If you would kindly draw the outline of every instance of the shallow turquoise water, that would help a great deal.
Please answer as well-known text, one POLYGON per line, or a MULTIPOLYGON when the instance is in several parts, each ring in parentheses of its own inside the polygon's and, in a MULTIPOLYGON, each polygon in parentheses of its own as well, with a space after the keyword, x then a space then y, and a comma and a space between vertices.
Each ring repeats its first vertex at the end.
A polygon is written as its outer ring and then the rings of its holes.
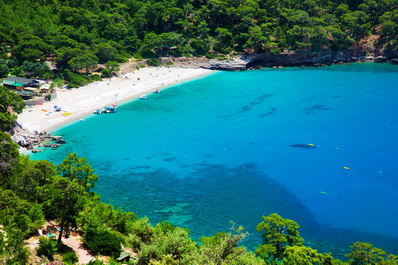
POLYGON ((59 129, 56 133, 64 135, 68 143, 55 151, 49 150, 31 156, 35 159, 48 159, 57 163, 63 160, 69 152, 76 152, 80 156, 86 156, 99 176, 96 191, 100 193, 102 200, 149 218, 154 223, 164 219, 176 225, 189 228, 194 238, 229 229, 231 220, 245 227, 251 235, 242 243, 252 249, 262 241, 255 229, 262 216, 275 212, 284 217, 293 219, 301 225, 301 232, 309 245, 323 252, 332 252, 337 258, 350 251, 348 246, 357 241, 365 241, 398 254, 398 164, 396 158, 398 151, 398 115, 397 111, 398 93, 398 65, 364 63, 319 68, 296 68, 274 69, 239 72, 219 72, 207 77, 171 87, 160 94, 150 95, 147 101, 137 100, 121 106, 116 114, 88 117, 85 122, 78 122, 59 129), (290 145, 313 143, 317 148, 297 148, 290 145))

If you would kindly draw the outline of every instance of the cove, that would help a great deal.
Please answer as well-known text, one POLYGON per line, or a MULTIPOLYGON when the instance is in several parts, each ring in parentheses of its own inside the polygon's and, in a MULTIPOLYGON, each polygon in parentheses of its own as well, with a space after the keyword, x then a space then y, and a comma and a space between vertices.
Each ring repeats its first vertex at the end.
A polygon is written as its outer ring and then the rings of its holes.
POLYGON ((133 212, 141 217, 147 216, 153 224, 163 220, 189 229, 194 239, 230 229, 230 220, 245 227, 250 234, 242 244, 253 250, 262 241, 255 229, 262 216, 277 212, 283 217, 293 219, 301 225, 300 231, 307 244, 321 252, 330 252, 339 259, 350 251, 349 246, 356 241, 365 241, 394 253, 398 244, 398 230, 396 223, 398 216, 398 164, 395 157, 398 152, 398 115, 396 107, 398 99, 398 66, 389 64, 362 63, 346 65, 336 65, 319 68, 296 68, 272 69, 238 72, 218 72, 212 75, 165 89, 162 94, 149 95, 147 100, 136 100, 121 106, 116 114, 86 117, 86 122, 77 122, 56 130, 68 143, 57 150, 48 150, 31 155, 31 159, 47 159, 59 164, 70 151, 86 157, 99 176, 96 189, 103 201, 133 212))

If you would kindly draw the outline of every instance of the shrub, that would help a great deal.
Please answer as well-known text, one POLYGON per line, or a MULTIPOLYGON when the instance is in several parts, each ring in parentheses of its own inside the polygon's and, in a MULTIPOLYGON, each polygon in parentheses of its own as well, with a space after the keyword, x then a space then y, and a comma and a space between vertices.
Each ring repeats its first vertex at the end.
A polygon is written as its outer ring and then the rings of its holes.
POLYGON ((109 78, 113 76, 112 71, 108 68, 104 68, 101 72, 102 79, 103 78, 109 78))
POLYGON ((75 252, 69 252, 63 255, 63 261, 66 262, 73 264, 77 263, 79 260, 75 252))
POLYGON ((37 249, 37 255, 40 256, 44 256, 48 258, 49 260, 53 260, 53 256, 55 253, 57 249, 56 244, 57 246, 57 242, 55 240, 46 238, 47 237, 40 237, 39 242, 39 246, 37 249))
POLYGON ((89 265, 104 265, 104 263, 102 261, 98 260, 92 260, 88 263, 86 264, 89 265))
POLYGON ((91 76, 94 81, 102 81, 101 77, 98 75, 93 75, 91 76))
POLYGON ((86 246, 95 254, 100 254, 114 257, 119 255, 121 251, 121 240, 117 237, 115 233, 113 233, 107 229, 99 229, 91 228, 84 234, 84 238, 86 246))
POLYGON ((161 65, 161 61, 159 59, 151 58, 153 59, 149 59, 147 62, 148 65, 151 66, 159 66, 161 65))

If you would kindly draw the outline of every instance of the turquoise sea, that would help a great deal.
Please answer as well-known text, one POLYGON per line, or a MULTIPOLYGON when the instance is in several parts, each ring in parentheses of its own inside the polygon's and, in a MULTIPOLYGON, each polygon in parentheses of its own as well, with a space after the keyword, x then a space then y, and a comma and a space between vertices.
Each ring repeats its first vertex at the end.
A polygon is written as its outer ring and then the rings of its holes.
POLYGON ((230 229, 230 220, 245 227, 250 234, 242 244, 253 250, 262 241, 255 229, 262 216, 276 212, 299 223, 307 245, 340 258, 350 251, 349 246, 356 241, 366 241, 398 255, 398 66, 388 64, 362 63, 346 65, 337 65, 319 68, 296 68, 272 69, 237 72, 217 72, 209 76, 167 88, 160 94, 152 94, 145 100, 138 100, 122 105, 116 114, 86 117, 86 122, 77 122, 56 131, 57 135, 63 135, 68 143, 55 151, 49 150, 30 156, 34 159, 48 159, 59 164, 71 151, 88 158, 99 177, 95 191, 100 193, 103 201, 150 218, 153 224, 163 219, 176 225, 189 228, 194 239, 230 229))

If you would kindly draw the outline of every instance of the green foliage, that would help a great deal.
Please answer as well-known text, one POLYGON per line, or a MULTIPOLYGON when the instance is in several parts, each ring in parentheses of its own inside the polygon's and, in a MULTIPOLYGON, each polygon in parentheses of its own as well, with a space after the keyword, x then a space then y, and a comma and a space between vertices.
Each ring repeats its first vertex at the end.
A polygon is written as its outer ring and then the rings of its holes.
POLYGON ((99 59, 98 58, 98 57, 93 54, 89 52, 86 52, 82 54, 72 58, 72 59, 68 61, 68 63, 72 69, 76 70, 75 71, 84 69, 86 74, 88 75, 89 73, 89 69, 95 67, 97 64, 99 59))
POLYGON ((323 265, 330 265, 334 264, 334 258, 329 254, 320 254, 315 250, 311 248, 302 246, 288 246, 285 251, 284 255, 285 257, 281 263, 283 265, 297 265, 295 264, 310 265, 314 264, 323 265))
POLYGON ((129 244, 135 249, 139 250, 143 245, 151 243, 154 235, 155 234, 155 230, 149 223, 148 219, 147 218, 143 218, 138 220, 137 220, 130 225, 129 229, 130 233, 129 238, 129 244))
POLYGON ((118 62, 116 61, 109 61, 107 65, 107 69, 108 68, 113 72, 121 71, 120 70, 120 66, 118 62))
POLYGON ((58 165, 57 170, 59 175, 72 181, 75 180, 82 186, 85 187, 86 191, 88 192, 95 187, 95 183, 98 177, 94 172, 94 170, 91 166, 86 160, 85 158, 79 158, 76 153, 68 153, 67 157, 62 163, 58 165))
POLYGON ((261 258, 256 258, 252 253, 248 253, 244 247, 238 247, 238 243, 247 236, 247 233, 243 233, 243 229, 244 228, 240 227, 236 230, 234 222, 232 225, 231 232, 227 233, 225 232, 220 232, 211 237, 202 237, 201 240, 202 244, 200 247, 200 251, 202 260, 201 263, 206 264, 266 264, 261 258))
POLYGON ((37 255, 46 257, 50 260, 53 260, 53 257, 56 252, 57 248, 57 243, 55 240, 48 238, 44 237, 40 237, 39 241, 40 243, 38 248, 37 249, 37 255))
MULTIPOLYGON (((348 1, 281 1, 218 1, 203 2, 155 1, 141 0, 136 2, 123 0, 107 1, 64 1, 61 6, 57 1, 42 1, 21 0, 4 2, 0 8, 3 17, 0 22, 1 58, 5 58, 5 53, 10 51, 6 45, 11 45, 11 53, 20 66, 24 61, 33 62, 42 61, 48 56, 55 54, 57 59, 57 66, 61 73, 65 70, 86 70, 86 74, 94 64, 112 61, 124 62, 132 54, 146 58, 157 58, 161 56, 183 56, 227 53, 234 51, 250 53, 257 52, 277 53, 286 50, 298 50, 345 49, 355 47, 363 37, 380 30, 380 23, 382 35, 379 45, 391 45, 396 49, 397 32, 397 13, 395 1, 372 1, 368 0, 348 1)), ((4 75, 13 69, 15 73, 21 73, 22 69, 0 63, 0 74, 4 75)))
POLYGON ((31 72, 32 74, 32 76, 45 79, 49 79, 52 78, 53 75, 51 70, 48 66, 47 64, 39 62, 34 62, 24 61, 21 66, 22 70, 27 73, 27 72, 31 72))
POLYGON ((362 242, 356 242, 351 246, 352 252, 346 256, 350 258, 350 264, 358 265, 371 264, 396 264, 397 259, 394 258, 394 256, 391 256, 381 249, 375 247, 371 244, 362 242))
POLYGON ((160 66, 161 64, 160 60, 153 58, 151 60, 150 58, 147 62, 148 65, 151 66, 160 66))
POLYGON ((300 235, 298 230, 300 227, 297 223, 289 219, 285 219, 275 213, 268 216, 267 217, 263 216, 263 221, 257 225, 256 231, 260 232, 264 232, 262 235, 263 240, 263 244, 256 250, 256 253, 265 259, 277 260, 283 257, 285 251, 288 246, 301 246, 304 241, 300 235))
POLYGON ((11 127, 15 122, 17 117, 15 114, 11 114, 9 111, 10 108, 15 112, 20 114, 25 106, 25 104, 22 98, 17 94, 11 91, 7 88, 3 86, 0 86, 0 130, 2 131, 10 129, 11 127))
POLYGON ((137 264, 148 264, 151 262, 158 261, 162 262, 165 256, 169 256, 174 261, 178 264, 191 264, 195 258, 196 248, 196 244, 193 240, 188 237, 188 233, 186 229, 177 228, 172 231, 164 232, 162 228, 161 230, 156 229, 153 238, 149 244, 141 244, 141 248, 139 253, 137 257, 137 264))
POLYGON ((100 254, 109 256, 116 257, 120 254, 121 250, 121 241, 115 233, 105 228, 101 228, 88 226, 84 234, 84 242, 87 247, 95 254, 100 254))
POLYGON ((89 265, 104 265, 104 263, 102 261, 98 260, 91 260, 91 261, 86 264, 89 265))
POLYGON ((101 72, 101 77, 104 78, 111 78, 113 75, 112 71, 108 68, 104 68, 101 72))
POLYGON ((62 257, 63 257, 63 261, 68 263, 73 264, 77 263, 79 260, 75 252, 69 252, 65 253, 62 257))

